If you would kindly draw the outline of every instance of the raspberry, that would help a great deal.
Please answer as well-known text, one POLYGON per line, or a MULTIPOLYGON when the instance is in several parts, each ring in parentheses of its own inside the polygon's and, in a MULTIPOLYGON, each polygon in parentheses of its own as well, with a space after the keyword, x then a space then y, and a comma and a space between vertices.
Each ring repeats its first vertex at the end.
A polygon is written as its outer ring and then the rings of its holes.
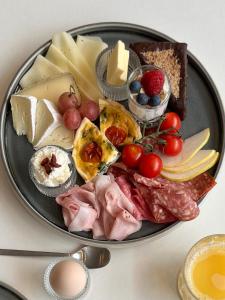
POLYGON ((154 96, 160 94, 164 84, 164 75, 162 72, 162 71, 155 69, 157 70, 148 71, 143 74, 141 81, 141 83, 145 92, 148 96, 154 96))

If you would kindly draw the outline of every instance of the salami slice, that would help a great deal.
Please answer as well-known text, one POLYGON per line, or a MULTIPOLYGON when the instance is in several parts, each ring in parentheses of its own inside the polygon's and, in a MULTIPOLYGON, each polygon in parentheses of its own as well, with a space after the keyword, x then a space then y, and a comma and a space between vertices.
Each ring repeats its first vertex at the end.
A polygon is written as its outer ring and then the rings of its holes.
MULTIPOLYGON (((126 168, 123 164, 116 164, 111 166, 109 172, 116 177, 122 175, 127 181, 127 187, 129 184, 129 196, 127 193, 127 197, 130 197, 141 213, 143 218, 156 223, 165 223, 172 222, 178 219, 179 220, 185 221, 193 219, 197 217, 199 213, 199 209, 197 203, 216 183, 213 177, 206 173, 204 173, 189 181, 185 182, 173 182, 160 176, 153 179, 146 178, 135 172, 126 168)), ((126 195, 125 187, 118 183, 120 187, 126 195)))

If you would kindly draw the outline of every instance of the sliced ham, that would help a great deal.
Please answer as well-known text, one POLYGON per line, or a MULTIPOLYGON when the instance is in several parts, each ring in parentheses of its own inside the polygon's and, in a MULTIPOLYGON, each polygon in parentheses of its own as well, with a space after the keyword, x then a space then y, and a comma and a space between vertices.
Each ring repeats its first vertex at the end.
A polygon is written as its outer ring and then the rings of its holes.
POLYGON ((89 182, 81 186, 77 186, 71 189, 67 192, 61 195, 56 198, 57 203, 61 205, 65 224, 70 231, 86 231, 93 230, 93 237, 99 239, 107 239, 120 240, 124 239, 129 235, 137 231, 141 228, 140 215, 133 202, 129 200, 119 187, 112 176, 106 175, 100 175, 95 178, 93 182, 89 182))

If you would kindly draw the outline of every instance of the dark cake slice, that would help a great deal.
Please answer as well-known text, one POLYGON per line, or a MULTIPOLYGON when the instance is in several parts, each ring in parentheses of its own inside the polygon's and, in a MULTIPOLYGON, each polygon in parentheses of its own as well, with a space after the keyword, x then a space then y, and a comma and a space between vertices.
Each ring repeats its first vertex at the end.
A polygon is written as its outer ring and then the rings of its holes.
POLYGON ((151 64, 159 67, 163 69, 167 74, 170 80, 171 85, 172 93, 171 97, 169 101, 169 108, 173 111, 177 112, 182 120, 185 118, 186 110, 186 91, 187 69, 187 44, 183 43, 159 42, 140 42, 138 43, 134 43, 130 45, 130 48, 136 52, 140 59, 142 64, 151 64))

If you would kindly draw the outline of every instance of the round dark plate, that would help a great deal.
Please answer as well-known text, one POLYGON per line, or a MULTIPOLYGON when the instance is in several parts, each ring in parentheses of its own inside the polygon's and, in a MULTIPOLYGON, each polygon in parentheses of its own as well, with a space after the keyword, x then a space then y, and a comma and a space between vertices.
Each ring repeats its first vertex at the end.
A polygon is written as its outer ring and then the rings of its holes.
POLYGON ((20 294, 20 293, 4 283, 0 282, 0 300, 26 300, 26 298, 20 294))
MULTIPOLYGON (((1 147, 3 159, 7 173, 15 190, 20 197, 21 201, 33 212, 49 224, 62 231, 88 244, 96 244, 118 245, 129 244, 152 238, 166 231, 179 222, 168 224, 153 224, 149 222, 144 222, 140 231, 128 237, 128 239, 122 242, 112 241, 97 241, 92 239, 91 233, 82 232, 76 233, 69 233, 64 225, 60 207, 56 204, 54 199, 46 197, 39 193, 29 178, 28 169, 28 162, 33 152, 32 146, 27 141, 26 137, 18 137, 13 129, 10 102, 10 96, 19 88, 18 84, 23 75, 30 67, 38 54, 45 54, 50 44, 50 40, 32 54, 22 66, 11 83, 5 97, 2 109, 1 122, 1 147)), ((192 135, 205 128, 209 127, 211 132, 210 140, 207 145, 207 149, 215 149, 220 152, 220 159, 216 166, 210 171, 213 176, 216 176, 220 167, 224 150, 224 114, 221 99, 212 80, 207 72, 195 57, 188 51, 188 105, 187 116, 183 124, 183 131, 184 137, 192 135)), ((99 36, 110 45, 120 39, 127 43, 142 41, 175 41, 170 38, 162 34, 151 29, 136 25, 123 23, 98 23, 77 28, 69 31, 75 37, 77 34, 99 36)))

